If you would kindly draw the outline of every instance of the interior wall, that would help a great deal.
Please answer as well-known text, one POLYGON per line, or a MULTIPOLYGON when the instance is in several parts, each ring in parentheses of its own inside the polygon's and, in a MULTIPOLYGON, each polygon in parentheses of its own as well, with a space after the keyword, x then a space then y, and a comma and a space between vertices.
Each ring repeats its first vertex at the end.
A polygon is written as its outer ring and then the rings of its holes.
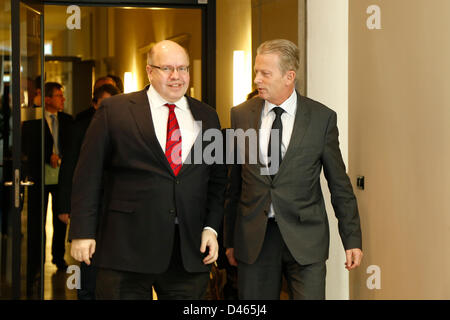
POLYGON ((92 27, 93 14, 96 13, 98 8, 88 7, 82 7, 80 12, 81 16, 80 29, 75 29, 69 30, 66 25, 66 20, 70 15, 66 13, 67 6, 63 6, 45 5, 44 9, 45 41, 51 41, 53 49, 52 56, 64 56, 81 57, 84 59, 92 59, 93 54, 92 49, 92 37, 90 32, 92 27))
MULTIPOLYGON (((307 7, 307 96, 326 105, 337 113, 337 121, 339 132, 340 149, 345 163, 348 169, 348 0, 307 0, 307 7)), ((348 271, 344 268, 345 258, 345 251, 338 233, 337 222, 330 200, 330 194, 326 180, 322 174, 321 183, 330 225, 330 243, 329 258, 327 262, 326 299, 349 299, 349 278, 348 271)))
POLYGON ((306 17, 306 0, 252 0, 252 61, 254 62, 258 46, 265 41, 280 38, 289 40, 299 46, 300 50, 300 67, 297 76, 297 88, 301 94, 305 94, 306 90, 306 83, 305 74, 306 70, 305 55, 306 17))
POLYGON ((282 38, 289 40, 298 45, 298 29, 297 25, 298 21, 298 0, 252 0, 252 18, 253 62, 256 55, 256 49, 262 42, 273 39, 282 38))
POLYGON ((365 258, 362 267, 351 275, 351 298, 360 299, 450 299, 450 257, 447 252, 450 241, 450 203, 447 198, 450 187, 450 172, 444 169, 450 161, 449 139, 450 135, 450 92, 447 87, 450 80, 450 6, 449 0, 398 0, 394 1, 377 0, 381 29, 369 29, 366 25, 374 22, 374 11, 367 11, 373 0, 350 1, 349 14, 349 47, 350 173, 353 182, 357 175, 365 175, 365 190, 356 191, 360 207, 365 258), (379 281, 379 289, 376 286, 375 276, 379 281))
MULTIPOLYGON (((233 105, 233 50, 244 50, 247 54, 251 54, 251 26, 252 22, 251 11, 251 0, 242 0, 238 1, 232 0, 218 0, 216 3, 216 81, 216 107, 222 128, 230 128, 230 110, 233 105)), ((248 65, 247 68, 253 70, 252 65, 248 65)))
MULTIPOLYGON (((69 16, 66 12, 67 6, 46 6, 46 40, 53 41, 53 56, 77 56, 85 60, 91 59, 96 61, 96 78, 110 73, 124 78, 124 72, 134 72, 136 77, 136 90, 142 89, 148 82, 145 69, 146 63, 146 54, 150 44, 166 39, 172 39, 179 36, 183 41, 182 45, 189 51, 192 67, 195 60, 202 60, 202 49, 202 17, 200 9, 165 9, 153 10, 141 8, 132 9, 99 7, 81 7, 81 29, 68 30, 66 26, 66 20, 69 16)), ((201 74, 194 69, 191 73, 191 85, 200 79, 195 79, 196 75, 201 78, 201 74)))

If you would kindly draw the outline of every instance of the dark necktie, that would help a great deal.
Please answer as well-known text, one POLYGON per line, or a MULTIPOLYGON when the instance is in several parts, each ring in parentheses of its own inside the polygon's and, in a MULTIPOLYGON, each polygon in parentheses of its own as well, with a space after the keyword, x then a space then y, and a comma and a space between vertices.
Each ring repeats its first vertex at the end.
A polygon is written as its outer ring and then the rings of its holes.
MULTIPOLYGON (((282 156, 281 145, 282 147, 282 131, 283 127, 282 126, 281 115, 283 114, 284 110, 280 107, 276 107, 272 109, 276 115, 275 119, 272 125, 272 129, 270 135, 268 147, 268 153, 267 151, 268 158, 274 159, 278 159, 278 168, 275 168, 275 174, 271 175, 273 179, 274 178, 281 164, 282 156), (279 133, 278 137, 278 141, 273 141, 272 136, 272 132, 277 129, 279 133), (274 154, 271 158, 272 143, 277 144, 275 145, 276 149, 276 154, 274 154)), ((270 168, 270 164, 269 162, 269 166, 270 168)))
POLYGON ((182 166, 182 142, 181 133, 177 119, 174 110, 176 106, 173 104, 165 104, 169 109, 169 114, 167 126, 167 132, 165 154, 167 159, 172 169, 175 176, 177 176, 182 166))

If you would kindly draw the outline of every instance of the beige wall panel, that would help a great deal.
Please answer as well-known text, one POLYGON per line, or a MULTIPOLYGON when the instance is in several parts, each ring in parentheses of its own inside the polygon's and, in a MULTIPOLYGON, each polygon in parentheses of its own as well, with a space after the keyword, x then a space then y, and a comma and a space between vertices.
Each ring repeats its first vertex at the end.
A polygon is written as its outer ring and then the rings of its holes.
POLYGON ((273 39, 280 38, 288 39, 298 45, 298 0, 252 0, 252 17, 253 23, 252 27, 253 47, 254 56, 256 56, 256 49, 262 42, 273 39))
MULTIPOLYGON (((216 3, 216 67, 216 109, 218 113, 222 128, 230 128, 230 110, 233 105, 233 50, 243 50, 251 54, 251 27, 252 23, 251 14, 251 0, 218 0, 216 3)), ((251 70, 253 66, 248 66, 251 70)))
MULTIPOLYGON (((348 160, 348 0, 309 0, 307 4, 307 51, 307 96, 326 105, 337 113, 337 123, 339 130, 339 136, 340 148, 344 162, 347 166, 348 160)), ((331 203, 331 196, 326 179, 321 173, 321 184, 328 216, 330 231, 330 240, 329 257, 327 261, 326 298, 332 300, 347 300, 349 296, 349 276, 347 271, 344 267, 345 261, 345 251, 338 230, 338 221, 331 203)))
POLYGON ((356 190, 360 208, 363 236, 364 261, 362 267, 350 274, 350 297, 354 299, 450 299, 450 257, 449 253, 450 237, 450 202, 448 198, 450 187, 450 171, 445 167, 450 161, 450 89, 450 0, 404 0, 386 1, 351 0, 349 10, 349 170, 353 183, 358 175, 365 175, 366 187, 364 191, 356 190), (369 30, 365 24, 370 15, 365 10, 375 2, 381 9, 381 30, 369 30), (369 290, 365 283, 369 275, 365 271, 371 264, 381 267, 381 289, 369 290))
POLYGON ((298 71, 297 81, 297 89, 300 90, 301 94, 305 94, 306 90, 305 72, 306 72, 305 48, 306 40, 306 0, 252 0, 252 61, 256 56, 256 51, 259 45, 265 41, 280 38, 287 39, 298 45, 300 49, 300 67, 298 71))

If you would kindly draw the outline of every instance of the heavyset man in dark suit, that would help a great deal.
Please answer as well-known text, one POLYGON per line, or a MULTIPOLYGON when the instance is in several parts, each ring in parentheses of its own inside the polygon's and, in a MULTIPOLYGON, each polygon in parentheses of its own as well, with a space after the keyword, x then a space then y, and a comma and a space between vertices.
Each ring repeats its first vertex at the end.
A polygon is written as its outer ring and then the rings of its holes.
POLYGON ((35 182, 34 186, 29 188, 28 203, 28 233, 28 244, 29 258, 27 262, 28 266, 28 287, 30 292, 34 276, 39 268, 41 253, 41 223, 42 219, 41 210, 41 179, 45 179, 44 184, 44 215, 47 211, 48 194, 52 193, 53 227, 52 252, 52 262, 61 270, 65 270, 67 265, 64 259, 66 226, 58 217, 55 210, 58 197, 57 182, 61 160, 70 143, 71 132, 73 121, 72 116, 63 112, 65 99, 63 93, 63 88, 61 84, 54 82, 46 82, 45 87, 45 105, 43 114, 44 118, 44 147, 45 177, 41 177, 42 164, 41 159, 41 119, 25 121, 22 127, 22 140, 23 152, 26 158, 23 173, 35 182))
POLYGON ((173 41, 163 41, 156 44, 148 54, 147 74, 152 85, 141 91, 107 98, 96 112, 86 134, 73 180, 70 237, 72 241, 71 255, 77 260, 90 264, 93 256, 93 263, 98 267, 97 284, 97 298, 110 299, 152 299, 152 285, 160 299, 199 299, 204 295, 209 277, 209 265, 217 259, 218 251, 217 232, 223 217, 223 204, 226 181, 226 168, 221 164, 187 163, 186 159, 193 153, 192 149, 195 139, 202 139, 202 132, 211 128, 220 130, 220 125, 216 111, 207 105, 185 95, 189 82, 189 59, 186 51, 173 41), (106 179, 103 197, 99 194, 104 174, 106 179), (102 213, 98 210, 102 198, 102 213))
MULTIPOLYGON (((360 220, 356 201, 339 148, 336 113, 320 103, 299 95, 295 89, 296 74, 299 63, 299 52, 295 44, 287 40, 272 40, 264 43, 258 48, 255 64, 255 82, 260 96, 231 109, 232 129, 257 130, 257 149, 261 156, 258 163, 247 163, 230 165, 229 188, 225 212, 225 245, 230 264, 238 266, 238 291, 241 299, 279 299, 283 273, 287 280, 291 299, 325 299, 326 262, 329 249, 329 227, 320 182, 320 173, 323 168, 331 194, 331 200, 338 222, 340 236, 346 252, 346 267, 349 271, 359 265, 362 257, 360 220), (268 168, 276 169, 266 173, 268 168)), ((239 159, 249 159, 249 148, 244 147, 239 159)))

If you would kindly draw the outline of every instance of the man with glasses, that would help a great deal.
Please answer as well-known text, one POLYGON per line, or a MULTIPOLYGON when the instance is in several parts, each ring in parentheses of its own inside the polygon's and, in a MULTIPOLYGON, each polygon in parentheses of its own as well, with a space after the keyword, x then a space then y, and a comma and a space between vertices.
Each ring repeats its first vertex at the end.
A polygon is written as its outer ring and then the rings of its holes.
POLYGON ((201 299, 205 293, 209 278, 209 267, 218 257, 217 232, 222 222, 226 172, 224 165, 217 164, 195 163, 189 158, 193 153, 194 140, 201 139, 203 131, 213 128, 220 130, 219 119, 214 109, 203 103, 185 95, 189 85, 189 58, 185 49, 171 41, 161 41, 150 50, 146 69, 151 85, 141 91, 112 97, 104 101, 97 111, 87 131, 73 180, 71 223, 72 255, 76 260, 91 264, 91 257, 98 268, 96 293, 98 299, 152 299, 152 285, 160 299, 201 299), (99 193, 103 174, 105 178, 104 198, 99 193), (98 212, 100 198, 104 199, 102 213, 98 212))

